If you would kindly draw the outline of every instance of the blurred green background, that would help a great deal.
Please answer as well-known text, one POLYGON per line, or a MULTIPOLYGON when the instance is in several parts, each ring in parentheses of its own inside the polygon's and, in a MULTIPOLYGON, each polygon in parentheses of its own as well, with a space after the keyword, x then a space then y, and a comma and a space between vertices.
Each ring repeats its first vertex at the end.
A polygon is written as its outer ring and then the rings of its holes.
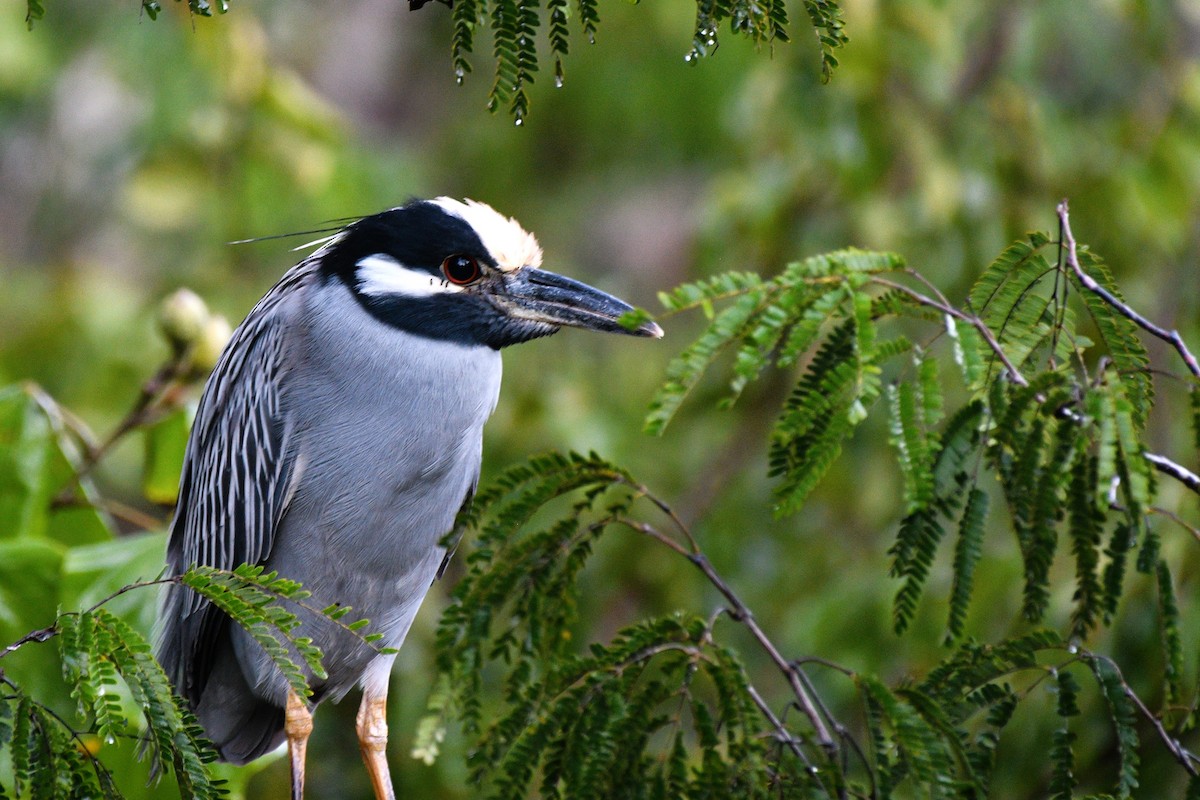
MULTIPOLYGON (((115 425, 168 349, 153 328, 157 303, 169 290, 188 285, 234 323, 298 256, 288 250, 304 238, 231 245, 231 241, 323 227, 327 221, 379 211, 414 196, 467 196, 490 203, 540 236, 548 268, 578 277, 653 310, 656 291, 728 268, 772 272, 791 259, 849 245, 899 251, 955 301, 1006 243, 1030 229, 1053 229, 1055 202, 1069 196, 1076 235, 1108 259, 1133 305, 1200 342, 1200 5, 1192 1, 845 0, 848 45, 831 85, 820 85, 818 55, 799 2, 791 8, 793 42, 759 50, 724 31, 716 56, 686 65, 695 7, 684 0, 602 4, 597 43, 574 39, 562 89, 543 62, 524 127, 484 109, 491 78, 490 39, 478 36, 474 71, 459 88, 450 69, 450 12, 435 2, 414 13, 398 0, 236 3, 224 17, 192 18, 174 2, 152 23, 134 3, 47 3, 47 18, 26 31, 24 2, 0 0, 0 384, 32 379, 101 433, 115 425)), ((947 567, 938 564, 919 624, 902 639, 891 634, 886 552, 901 511, 883 420, 866 424, 801 517, 774 521, 764 458, 766 426, 788 382, 776 375, 751 388, 733 413, 713 410, 720 384, 705 385, 661 440, 640 434, 641 416, 669 358, 690 340, 699 319, 668 319, 666 340, 649 342, 568 333, 507 351, 505 386, 485 443, 484 475, 544 448, 595 450, 641 477, 693 524, 708 554, 788 652, 826 657, 895 682, 939 659, 947 567)), ((608 541, 587 576, 582 611, 601 637, 647 610, 712 609, 716 602, 687 566, 633 538, 608 541)), ((432 673, 431 634, 448 585, 434 589, 399 659, 392 700, 392 763, 400 797, 470 797, 454 740, 432 768, 406 756, 432 673)), ((319 712, 309 775, 313 797, 369 797, 347 703, 319 712)), ((1015 629, 1020 565, 1009 538, 991 538, 970 625, 980 638, 1015 629)), ((1028 739, 1003 742, 997 797, 1037 797, 1045 786, 1023 766, 1048 748, 1049 730, 1031 719, 1028 739)), ((141 498, 142 442, 132 436, 104 462, 96 477, 105 493, 165 520, 170 512, 141 498)), ((48 601, 30 588, 7 587, 3 625, 4 643, 51 618, 58 596, 48 601)), ((1150 438, 1169 455, 1185 428, 1166 377, 1150 438)), ((287 765, 279 759, 241 771, 251 797, 284 797, 287 765)), ((123 543, 122 577, 153 577, 159 562, 154 539, 123 543)), ((1196 593, 1196 543, 1167 536, 1182 598, 1196 593)), ((1145 622, 1130 618, 1109 633, 1112 650, 1147 648, 1145 622)), ((171 796, 170 782, 150 787, 123 761, 117 774, 129 796, 171 796)), ((71 551, 74 574, 96 570, 95 553, 71 551)), ((1105 776, 1105 742, 1097 742, 1093 769, 1105 776)), ((824 691, 841 700, 849 688, 832 682, 824 691)))

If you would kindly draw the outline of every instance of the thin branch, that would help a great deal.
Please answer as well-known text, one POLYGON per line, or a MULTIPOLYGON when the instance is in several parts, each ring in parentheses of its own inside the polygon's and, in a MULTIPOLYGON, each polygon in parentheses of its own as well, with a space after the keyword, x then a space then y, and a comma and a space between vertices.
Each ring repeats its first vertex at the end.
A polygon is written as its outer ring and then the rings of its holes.
MULTIPOLYGON (((63 422, 63 426, 73 434, 82 447, 82 453, 74 467, 70 483, 51 500, 54 507, 71 505, 76 501, 74 486, 81 487, 90 504, 118 516, 124 516, 117 511, 134 511, 127 507, 120 509, 105 509, 91 494, 85 479, 109 451, 129 433, 160 418, 179 405, 191 365, 190 352, 185 350, 176 354, 162 365, 140 388, 138 396, 125 416, 103 440, 97 441, 94 435, 74 415, 43 392, 38 392, 37 397, 47 411, 53 408, 63 422)), ((144 523, 150 521, 148 517, 129 520, 148 529, 144 523)))
MULTIPOLYGON (((93 613, 108 602, 132 590, 171 583, 178 583, 179 576, 172 578, 163 578, 147 581, 140 581, 125 585, 100 600, 89 608, 82 612, 65 612, 58 617, 81 613, 88 614, 93 613)), ((31 631, 0 650, 1 659, 31 642, 41 643, 47 641, 60 633, 56 617, 55 623, 49 626, 31 631)))
MULTIPOLYGON (((955 308, 943 299, 938 300, 891 280, 874 276, 872 281, 905 294, 921 305, 933 308, 949 316, 972 325, 984 338, 990 348, 1004 365, 1013 382, 1021 386, 1028 386, 1028 382, 1009 360, 991 330, 979 317, 965 313, 955 308)), ((1074 270, 1083 277, 1079 279, 1089 288, 1095 287, 1095 291, 1120 312, 1144 327, 1152 333, 1176 344, 1186 362, 1190 358, 1189 369, 1196 363, 1176 331, 1166 332, 1146 321, 1097 284, 1092 278, 1081 271, 1075 252, 1075 244, 1064 216, 1063 230, 1068 244, 1068 260, 1074 270)), ((1200 476, 1164 456, 1144 452, 1144 457, 1159 471, 1177 479, 1192 491, 1200 493, 1200 476)), ((1044 403, 1045 397, 1039 393, 1037 400, 1044 403)), ((1065 214, 1063 202, 1060 206, 1060 214, 1065 214)), ((1064 409, 1068 416, 1075 417, 1074 413, 1064 409)))
POLYGON ((23 636, 19 639, 0 650, 0 658, 3 658, 29 642, 44 642, 57 635, 59 632, 57 624, 32 631, 23 636))
MULTIPOLYGON (((620 475, 619 480, 634 489, 640 495, 660 509, 670 520, 687 542, 691 553, 699 552, 699 545, 687 526, 666 502, 656 496, 644 485, 631 483, 620 475)), ((689 553, 681 548, 678 550, 685 555, 689 553)))
MULTIPOLYGON (((785 677, 803 712, 813 726, 819 744, 832 757, 838 750, 838 745, 804 683, 798 665, 784 658, 777 647, 758 624, 752 612, 713 567, 705 555, 698 549, 689 550, 674 539, 647 523, 621 517, 617 521, 636 531, 647 535, 685 557, 703 573, 708 580, 728 602, 730 616, 745 626, 785 677)), ((648 494, 647 498, 663 509, 667 508, 665 504, 648 494)), ((672 514, 677 525, 682 525, 672 514)), ((688 538, 695 544, 689 532, 688 538)))
POLYGON ((1083 270, 1078 258, 1076 242, 1070 227, 1068 203, 1065 199, 1056 206, 1067 251, 1067 261, 1082 285, 1087 289, 1098 296, 1119 313, 1136 324, 1145 331, 1171 345, 1178 353, 1193 376, 1200 378, 1200 363, 1187 347, 1177 330, 1167 330, 1148 320, 1099 284, 1083 270))
POLYGON ((1170 510, 1156 506, 1152 506, 1149 510, 1150 513, 1164 516, 1173 521, 1186 530, 1200 543, 1200 529, 1193 525, 1185 521, 1179 516, 1170 510))
POLYGON ((155 403, 166 397, 170 388, 185 376, 190 366, 190 361, 185 351, 166 362, 141 386, 138 396, 130 410, 109 435, 97 445, 87 449, 83 463, 77 471, 77 477, 82 478, 103 458, 112 447, 131 431, 149 421, 162 406, 155 403))
POLYGON ((1177 479, 1193 492, 1200 493, 1200 476, 1175 462, 1161 455, 1145 452, 1143 457, 1159 471, 1177 479))
POLYGON ((1013 382, 1023 387, 1028 386, 1028 382, 1006 355, 992 331, 979 317, 965 313, 946 302, 936 300, 900 283, 873 275, 871 281, 880 285, 902 292, 921 305, 936 309, 946 315, 968 324, 976 329, 1004 366, 1013 382))
POLYGON ((137 508, 122 502, 108 498, 67 497, 59 496, 52 500, 51 505, 53 509, 70 508, 92 508, 129 523, 144 531, 162 530, 167 524, 168 520, 160 519, 144 512, 137 508))
POLYGON ((789 732, 784 724, 765 701, 755 687, 747 681, 746 687, 751 698, 760 711, 776 730, 776 740, 785 745, 802 761, 811 773, 814 769, 813 765, 804 752, 798 740, 789 732))
POLYGON ((1119 676, 1124 694, 1136 706, 1143 717, 1155 730, 1159 737, 1170 753, 1193 778, 1200 774, 1196 764, 1200 764, 1200 758, 1182 746, 1180 742, 1168 732, 1162 722, 1143 702, 1126 680, 1124 675, 1114 660, 1108 657, 1081 650, 1081 655, 1098 660, 1104 660, 1119 676))

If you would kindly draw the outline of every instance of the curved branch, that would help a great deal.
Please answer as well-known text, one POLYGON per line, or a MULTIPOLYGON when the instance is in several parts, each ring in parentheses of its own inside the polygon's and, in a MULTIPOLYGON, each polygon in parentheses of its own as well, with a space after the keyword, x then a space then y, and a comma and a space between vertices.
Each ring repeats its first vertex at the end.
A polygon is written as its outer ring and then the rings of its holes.
POLYGON ((1187 347, 1177 330, 1167 330, 1148 320, 1099 284, 1083 270, 1078 259, 1076 242, 1070 227, 1068 203, 1065 199, 1056 206, 1066 247, 1067 262, 1082 285, 1087 289, 1098 296, 1119 313, 1136 324, 1145 331, 1169 344, 1177 351, 1190 373, 1196 378, 1200 378, 1200 363, 1187 347))

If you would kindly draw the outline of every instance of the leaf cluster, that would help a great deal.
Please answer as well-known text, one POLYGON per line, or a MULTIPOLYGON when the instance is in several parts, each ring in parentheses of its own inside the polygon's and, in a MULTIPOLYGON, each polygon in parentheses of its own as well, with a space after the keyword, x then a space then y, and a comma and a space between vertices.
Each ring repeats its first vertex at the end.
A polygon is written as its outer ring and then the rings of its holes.
MULTIPOLYGON (((651 619, 624 629, 608 644, 575 645, 574 587, 599 535, 616 524, 663 539, 649 523, 634 520, 643 489, 622 470, 593 456, 546 456, 508 471, 463 520, 478 544, 439 634, 440 677, 417 750, 431 759, 451 717, 460 719, 472 745, 474 777, 497 797, 525 796, 534 785, 547 796, 625 796, 619 786, 637 786, 636 796, 707 796, 698 781, 712 759, 724 758, 752 772, 726 772, 714 796, 744 796, 747 785, 770 786, 777 793, 842 793, 887 797, 904 790, 934 797, 988 797, 999 744, 1017 709, 1048 687, 1057 724, 1047 756, 1051 795, 1069 798, 1078 787, 1079 716, 1106 716, 1119 758, 1112 794, 1127 798, 1139 785, 1139 702, 1113 659, 1080 647, 1098 627, 1113 624, 1132 569, 1154 584, 1165 702, 1187 704, 1180 611, 1172 572, 1151 522, 1158 484, 1144 439, 1155 390, 1136 322, 1079 282, 1048 235, 1034 234, 1010 246, 985 270, 960 309, 891 254, 845 250, 791 264, 774 279, 736 271, 679 287, 659 298, 669 314, 698 309, 708 324, 671 364, 646 420, 649 432, 660 433, 707 374, 728 363, 727 408, 768 369, 782 370, 795 381, 771 432, 770 462, 778 513, 799 513, 850 435, 878 407, 884 407, 901 480, 904 513, 890 552, 898 587, 892 617, 898 634, 914 621, 944 540, 953 539, 945 640, 956 649, 922 679, 897 686, 847 669, 863 705, 865 785, 844 759, 819 781, 804 765, 813 736, 770 718, 739 664, 714 643, 712 623, 684 615, 651 619), (1066 560, 1074 584, 1063 632, 1035 629, 983 645, 968 636, 974 585, 986 562, 985 538, 1005 511, 1022 568, 1020 622, 1046 624, 1056 617, 1057 560, 1066 560), (578 498, 556 522, 543 523, 546 505, 568 494, 578 498), (706 713, 719 731, 742 730, 719 747, 707 730, 706 713), (702 676, 717 690, 699 695, 702 676), (726 699, 721 682, 737 689, 726 699)), ((1079 263, 1113 298, 1121 297, 1102 261, 1084 248, 1079 263)), ((1161 740, 1188 773, 1193 760, 1162 727, 1161 740)), ((696 549, 667 544, 698 565, 706 562, 696 549)), ((1191 392, 1192 425, 1200 431, 1200 404, 1191 392)))
MULTIPOLYGON (((217 757, 184 700, 175 694, 144 635, 104 606, 115 596, 164 582, 152 581, 125 587, 90 610, 59 614, 53 626, 28 637, 29 643, 57 639, 64 676, 83 724, 79 728, 30 695, 17 682, 0 674, 0 751, 8 753, 13 765, 13 791, 17 797, 94 797, 119 798, 123 795, 98 754, 107 745, 140 736, 154 776, 173 772, 182 797, 202 799, 226 796, 221 781, 214 777, 209 766, 217 757)), ((243 565, 232 571, 195 566, 177 579, 223 611, 254 638, 301 696, 310 694, 305 673, 324 676, 320 650, 297 630, 301 621, 289 607, 303 606, 308 593, 298 584, 255 566, 243 565)), ((372 646, 380 635, 357 633, 369 623, 361 619, 340 624, 372 646)), ((334 606, 320 611, 333 620, 343 620, 351 610, 348 606, 334 606)), ((6 787, 0 784, 0 798, 8 796, 6 787)))
POLYGON ((785 757, 752 701, 746 675, 737 654, 713 641, 710 622, 681 613, 645 620, 621 629, 610 642, 584 645, 577 641, 574 595, 576 581, 598 538, 611 528, 637 525, 627 517, 642 491, 623 470, 595 456, 549 454, 509 469, 479 497, 462 522, 476 533, 476 548, 438 631, 439 679, 413 753, 432 762, 448 723, 456 719, 472 742, 469 760, 473 779, 493 798, 526 797, 532 785, 545 797, 804 797, 817 784, 795 757, 785 757), (558 518, 543 523, 539 510, 570 493, 573 499, 558 518))
MULTIPOLYGON (((522 125, 529 111, 528 86, 533 83, 539 67, 538 48, 548 45, 556 85, 561 86, 564 79, 564 60, 568 54, 572 35, 582 35, 593 44, 600 20, 597 0, 546 0, 544 7, 535 0, 457 0, 453 7, 452 63, 455 75, 460 84, 472 69, 469 57, 475 48, 475 34, 485 24, 491 31, 495 64, 494 79, 488 97, 488 109, 494 111, 504 104, 517 125, 522 125)), ((758 45, 789 41, 787 10, 783 0, 752 2, 748 0, 696 0, 696 17, 691 46, 684 58, 689 64, 713 53, 719 45, 719 29, 727 23, 730 33, 743 36, 758 45)), ((823 80, 829 80, 838 63, 834 53, 848 41, 842 30, 841 5, 833 0, 806 0, 805 7, 819 46, 823 80)))
POLYGON ((807 365, 783 407, 770 436, 770 475, 780 478, 775 490, 777 513, 796 513, 840 453, 842 445, 881 395, 881 365, 912 348, 904 335, 882 340, 877 333, 876 318, 898 308, 912 308, 902 296, 871 291, 870 277, 903 269, 903 260, 895 254, 847 249, 789 264, 781 274, 767 281, 749 273, 726 273, 701 282, 685 284, 659 298, 670 314, 699 308, 711 319, 707 327, 667 368, 666 381, 652 400, 645 430, 656 435, 664 430, 690 392, 725 350, 735 350, 729 391, 721 406, 732 407, 747 385, 771 365, 788 369, 808 356, 807 365), (716 312, 715 303, 729 301, 726 307, 716 312))

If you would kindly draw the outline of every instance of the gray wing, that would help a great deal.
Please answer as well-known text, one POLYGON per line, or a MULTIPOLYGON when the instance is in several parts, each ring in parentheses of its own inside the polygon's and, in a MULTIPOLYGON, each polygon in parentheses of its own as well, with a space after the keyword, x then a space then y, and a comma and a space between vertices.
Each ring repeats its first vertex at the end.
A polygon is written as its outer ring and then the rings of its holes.
MULTIPOLYGON (((297 290, 313 272, 311 260, 292 269, 264 296, 234 333, 205 387, 186 450, 177 505, 166 555, 169 575, 183 574, 192 564, 231 570, 244 563, 259 564, 269 556, 280 519, 287 508, 292 474, 286 453, 292 426, 280 412, 280 383, 283 367, 283 343, 288 311, 297 290)), ((228 618, 201 596, 184 587, 170 585, 160 614, 159 659, 178 692, 195 704, 203 690, 228 618)))

